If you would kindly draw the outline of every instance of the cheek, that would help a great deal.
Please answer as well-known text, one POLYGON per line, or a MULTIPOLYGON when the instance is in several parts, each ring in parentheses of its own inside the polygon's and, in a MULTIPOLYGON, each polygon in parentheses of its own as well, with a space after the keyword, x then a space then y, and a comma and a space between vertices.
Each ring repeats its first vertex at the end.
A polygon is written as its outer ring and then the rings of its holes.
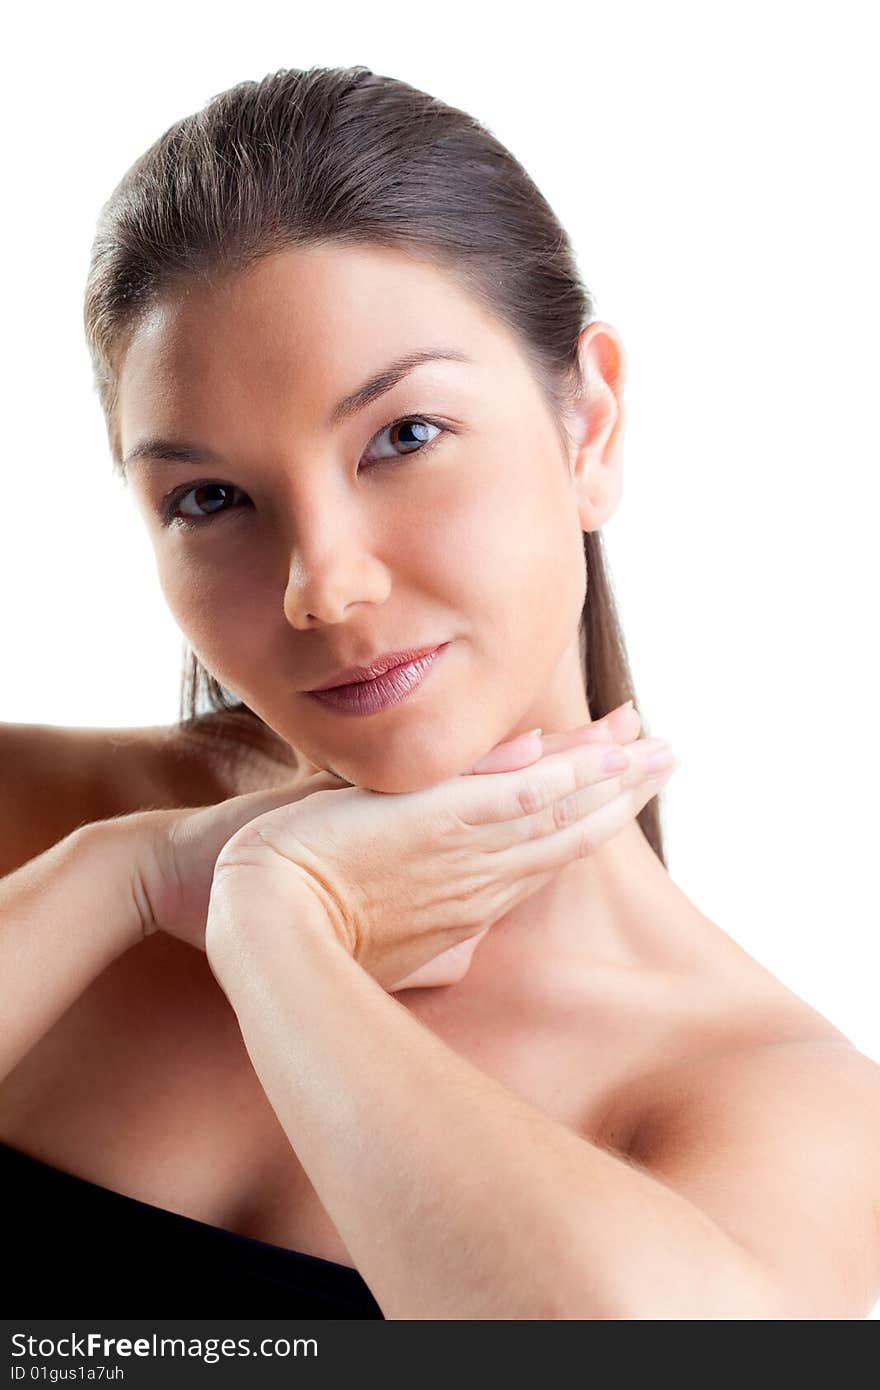
POLYGON ((479 614, 488 628, 497 623, 503 640, 509 642, 510 632, 524 633, 532 616, 540 623, 549 623, 548 635, 561 620, 569 636, 571 624, 578 621, 583 601, 585 580, 582 533, 575 504, 560 475, 558 484, 545 468, 537 469, 530 458, 516 467, 516 454, 500 462, 490 476, 459 490, 447 501, 431 534, 430 550, 444 576, 442 592, 466 614, 479 614))
MULTIPOLYGON (((420 494, 411 516, 404 505, 394 508, 393 531, 379 541, 393 554, 403 603, 415 603, 418 592, 480 634, 479 646, 500 660, 528 661, 537 641, 548 654, 569 637, 579 618, 584 588, 583 542, 578 517, 560 467, 556 479, 545 441, 510 441, 491 458, 484 453, 471 473, 457 475, 454 488, 438 471, 435 495, 420 494)), ((258 557, 251 564, 239 553, 226 569, 181 550, 157 559, 158 576, 168 607, 198 658, 229 688, 240 692, 257 671, 265 671, 278 631, 286 629, 281 610, 270 616, 265 596, 271 584, 258 557), (255 618, 255 609, 265 612, 265 624, 255 618)))
POLYGON ((261 646, 259 626, 254 620, 254 603, 247 583, 236 571, 236 582, 231 584, 228 576, 210 566, 180 556, 158 567, 159 582, 171 613, 198 658, 227 686, 237 690, 238 673, 254 668, 254 655, 261 646))

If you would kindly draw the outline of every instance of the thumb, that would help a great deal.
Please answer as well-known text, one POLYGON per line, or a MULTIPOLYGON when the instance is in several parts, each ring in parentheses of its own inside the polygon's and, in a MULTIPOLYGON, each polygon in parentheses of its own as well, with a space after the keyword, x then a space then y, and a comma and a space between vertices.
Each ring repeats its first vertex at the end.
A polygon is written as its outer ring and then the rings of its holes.
POLYGON ((520 735, 497 745, 470 769, 470 774, 516 770, 538 761, 543 754, 542 729, 536 729, 520 735))

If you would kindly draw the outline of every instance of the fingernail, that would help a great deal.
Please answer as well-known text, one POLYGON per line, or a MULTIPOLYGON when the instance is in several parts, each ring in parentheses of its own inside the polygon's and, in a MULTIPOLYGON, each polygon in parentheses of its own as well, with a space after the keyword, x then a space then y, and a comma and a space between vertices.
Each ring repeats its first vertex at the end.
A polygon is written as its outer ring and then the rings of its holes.
POLYGON ((676 755, 671 746, 668 744, 654 751, 645 761, 643 767, 646 772, 656 772, 672 766, 676 759, 676 755))
POLYGON ((530 735, 536 735, 541 736, 544 731, 540 728, 533 729, 522 735, 519 737, 527 737, 530 735))
POLYGON ((631 762, 628 754, 623 748, 613 748, 605 753, 601 763, 601 770, 604 772, 612 772, 621 771, 627 768, 631 762))
POLYGON ((621 705, 608 712, 608 713, 604 718, 608 719, 619 713, 623 713, 628 709, 633 709, 633 700, 630 699, 621 705))

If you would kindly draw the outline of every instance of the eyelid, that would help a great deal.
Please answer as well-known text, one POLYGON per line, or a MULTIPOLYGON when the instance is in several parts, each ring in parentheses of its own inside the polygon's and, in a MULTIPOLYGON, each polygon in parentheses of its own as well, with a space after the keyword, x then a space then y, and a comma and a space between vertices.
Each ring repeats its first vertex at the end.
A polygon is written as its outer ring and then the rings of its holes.
POLYGON ((237 485, 224 482, 217 478, 210 477, 198 479, 173 489, 161 499, 159 506, 160 518, 165 526, 175 522, 181 523, 184 529, 197 527, 216 518, 227 516, 231 509, 228 508, 221 512, 203 517, 175 516, 175 510, 184 497, 190 492, 206 486, 216 485, 245 496, 244 490, 237 485))
MULTIPOLYGON (((198 488, 214 484, 243 495, 248 496, 239 485, 226 482, 215 476, 194 480, 170 490, 160 501, 158 510, 163 526, 169 526, 175 522, 184 529, 196 529, 217 519, 236 513, 236 509, 227 508, 217 513, 201 517, 179 517, 175 515, 175 509, 184 496, 198 488)), ((411 411, 399 416, 380 427, 369 439, 367 449, 384 433, 405 422, 414 421, 431 425, 440 431, 434 438, 409 454, 393 455, 377 459, 371 467, 393 464, 427 453, 447 434, 457 434, 460 430, 444 421, 427 414, 411 411)))

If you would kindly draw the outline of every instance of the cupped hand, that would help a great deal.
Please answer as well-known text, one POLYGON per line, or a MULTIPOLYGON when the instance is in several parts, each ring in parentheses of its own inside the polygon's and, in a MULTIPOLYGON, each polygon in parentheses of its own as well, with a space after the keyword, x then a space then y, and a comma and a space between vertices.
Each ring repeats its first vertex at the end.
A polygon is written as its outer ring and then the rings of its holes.
MULTIPOLYGON (((139 908, 143 937, 162 931, 204 951, 208 905, 216 862, 221 850, 237 831, 267 811, 296 803, 317 792, 343 789, 352 785, 324 770, 306 779, 239 795, 205 807, 168 808, 138 812, 124 819, 134 822, 136 852, 133 858, 133 893, 139 908)), ((639 720, 632 710, 618 710, 571 735, 555 735, 543 741, 557 752, 568 739, 582 737, 628 740, 638 735, 639 720)), ((527 735, 499 744, 483 760, 488 771, 525 766, 541 757, 541 741, 527 735)), ((460 962, 462 950, 472 952, 476 944, 467 943, 449 953, 450 962, 460 962)), ((429 971, 436 965, 443 969, 443 961, 430 963, 424 970, 429 971)))
POLYGON ((218 855, 233 835, 249 822, 271 810, 292 805, 314 793, 349 787, 348 783, 330 773, 321 772, 301 781, 239 795, 205 807, 173 808, 139 812, 128 819, 136 823, 137 835, 133 892, 139 908, 143 938, 160 930, 204 951, 207 918, 211 888, 218 855))
POLYGON ((337 942, 388 991, 462 979, 476 943, 498 919, 549 881, 568 864, 593 852, 636 816, 670 773, 648 773, 642 764, 660 741, 634 738, 639 719, 632 710, 618 710, 605 721, 541 739, 531 735, 501 744, 469 773, 411 793, 388 794, 357 787, 319 792, 255 818, 234 834, 217 859, 208 914, 206 948, 219 947, 232 923, 237 932, 266 914, 278 921, 317 918, 337 942), (603 767, 611 746, 629 755, 629 765, 621 772, 603 767))
MULTIPOLYGON (((530 766, 548 753, 557 753, 580 744, 593 743, 628 745, 638 738, 641 726, 640 718, 630 701, 600 719, 566 732, 548 735, 539 730, 524 734, 498 744, 470 771, 476 775, 491 772, 511 771, 530 766)), ((465 940, 449 948, 392 986, 391 993, 410 988, 437 987, 459 982, 468 971, 477 946, 491 928, 490 923, 465 940)), ((606 800, 615 797, 610 784, 605 784, 606 800)))

